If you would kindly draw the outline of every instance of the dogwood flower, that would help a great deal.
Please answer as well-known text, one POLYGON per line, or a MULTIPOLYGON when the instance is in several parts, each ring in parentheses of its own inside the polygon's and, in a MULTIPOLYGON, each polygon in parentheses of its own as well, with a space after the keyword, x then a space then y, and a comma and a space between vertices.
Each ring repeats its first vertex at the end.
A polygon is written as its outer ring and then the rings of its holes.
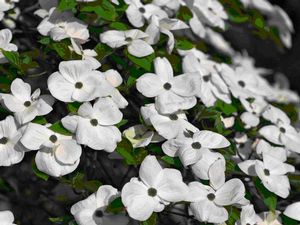
POLYGON ((299 215, 300 209, 300 202, 296 202, 294 203, 293 203, 286 207, 285 211, 282 213, 285 215, 295 220, 296 220, 300 221, 300 213, 299 215))
POLYGON ((133 26, 139 28, 145 25, 145 20, 149 20, 153 15, 157 16, 159 19, 168 17, 167 13, 158 6, 151 3, 149 4, 145 4, 145 5, 139 0, 126 0, 126 3, 130 5, 128 7, 126 10, 126 14, 129 21, 133 26))
POLYGON ((137 220, 141 221, 145 221, 150 217, 153 212, 160 212, 164 209, 165 205, 167 205, 171 202, 176 202, 185 200, 188 192, 188 188, 186 184, 182 182, 182 176, 180 172, 175 169, 171 169, 167 168, 163 169, 160 165, 155 156, 147 156, 142 163, 139 172, 140 181, 138 178, 132 178, 128 183, 124 185, 121 195, 122 201, 130 217, 137 220))
POLYGON ((284 146, 289 150, 299 153, 300 135, 295 128, 291 126, 290 122, 291 122, 287 115, 281 110, 273 106, 269 105, 265 111, 264 110, 263 117, 271 122, 275 125, 269 125, 262 127, 259 131, 259 133, 269 141, 275 144, 284 146))
POLYGON ((79 163, 82 151, 81 146, 77 144, 75 140, 70 136, 63 135, 55 132, 42 125, 31 123, 29 123, 20 141, 27 149, 32 150, 39 150, 36 155, 35 160, 38 169, 43 172, 51 176, 57 177, 66 175, 74 171, 77 167, 79 163))
POLYGON ((262 182, 265 187, 270 191, 283 198, 285 198, 289 195, 290 185, 289 180, 286 174, 290 172, 294 172, 295 170, 294 166, 285 163, 281 160, 272 156, 267 153, 263 153, 263 161, 257 160, 247 160, 238 164, 239 168, 248 175, 253 176, 258 176, 262 182))
POLYGON ((201 159, 203 155, 202 150, 205 149, 216 149, 228 147, 230 143, 226 138, 219 134, 211 131, 201 130, 203 131, 189 132, 185 132, 174 139, 171 139, 165 142, 162 146, 162 148, 165 154, 172 157, 178 156, 185 167, 194 164, 201 159))
POLYGON ((141 108, 141 113, 145 121, 148 125, 153 125, 153 126, 158 133, 158 134, 167 139, 171 139, 176 137, 181 133, 186 130, 195 131, 199 130, 198 129, 190 123, 188 121, 186 116, 184 112, 179 111, 175 113, 169 114, 162 114, 157 111, 154 104, 149 104, 141 108))
POLYGON ((27 83, 18 78, 12 82, 10 89, 12 94, 1 94, 3 103, 5 107, 9 109, 12 112, 14 112, 15 117, 19 124, 23 124, 32 121, 36 116, 40 116, 45 115, 52 111, 52 105, 55 101, 51 95, 40 95, 41 92, 40 89, 36 89, 31 95, 31 86, 27 83))
POLYGON ((161 141, 165 139, 159 135, 155 132, 147 129, 147 127, 141 124, 137 124, 139 125, 135 125, 123 131, 123 135, 130 141, 134 149, 135 148, 144 147, 152 143, 160 142, 161 141))
POLYGON ((163 58, 157 57, 154 61, 155 74, 151 73, 147 73, 138 78, 136 85, 138 91, 147 97, 155 97, 155 105, 158 110, 162 113, 167 114, 173 113, 179 110, 189 109, 196 105, 196 97, 194 96, 197 92, 200 85, 199 80, 194 76, 190 74, 184 74, 173 77, 173 70, 171 65, 167 58, 163 58))
POLYGON ((8 11, 13 8, 14 8, 15 4, 16 3, 20 1, 18 0, 13 0, 9 1, 5 0, 0 0, 0 21, 2 20, 4 16, 4 12, 8 11))
POLYGON ((194 34, 201 38, 204 38, 206 34, 206 31, 207 27, 205 27, 203 23, 200 18, 199 18, 194 10, 190 8, 190 9, 192 13, 192 17, 189 21, 189 25, 191 29, 194 34))
POLYGON ((6 211, 0 211, 0 217, 1 225, 17 225, 14 222, 14 216, 12 212, 8 210, 4 210, 6 211))
POLYGON ((22 132, 18 128, 14 119, 12 116, 7 116, 4 120, 0 121, 0 166, 9 166, 21 162, 24 157, 24 153, 25 149, 21 144, 19 141, 22 136, 22 132))
POLYGON ((284 162, 288 159, 287 158, 288 153, 286 149, 281 147, 276 147, 272 146, 266 141, 262 139, 260 139, 256 147, 256 150, 257 154, 262 155, 266 153, 267 154, 271 155, 281 161, 284 162))
POLYGON ((52 95, 57 99, 66 102, 72 102, 76 101, 81 102, 94 100, 96 97, 105 96, 109 95, 112 91, 113 87, 106 82, 105 76, 101 72, 94 70, 94 64, 87 60, 72 60, 70 61, 64 61, 59 64, 59 71, 52 74, 48 79, 48 87, 52 95))
POLYGON ((58 41, 62 40, 66 38, 71 38, 80 43, 84 43, 88 40, 89 36, 89 32, 87 28, 87 25, 80 20, 74 17, 73 13, 69 11, 65 11, 61 12, 54 7, 49 10, 49 15, 44 18, 37 28, 40 34, 44 36, 50 36, 54 41, 58 41))
POLYGON ((110 30, 100 34, 100 38, 101 42, 106 44, 112 48, 118 48, 122 46, 126 45, 129 53, 137 57, 144 57, 149 55, 153 53, 154 51, 152 47, 145 41, 148 36, 150 36, 142 31, 135 29, 131 29, 133 30, 122 31, 114 30, 110 30))
POLYGON ((151 16, 151 21, 145 32, 150 36, 147 38, 147 42, 152 45, 157 44, 160 39, 160 33, 162 33, 168 36, 167 49, 167 50, 170 55, 173 50, 175 42, 174 36, 172 32, 170 31, 176 30, 180 30, 190 28, 182 21, 177 19, 173 19, 165 18, 159 20, 159 18, 155 16, 151 16))
POLYGON ((100 98, 95 102, 93 106, 88 102, 81 105, 78 110, 78 115, 72 115, 64 117, 62 120, 62 125, 72 132, 76 134, 76 139, 79 144, 86 145, 93 149, 98 150, 104 150, 108 152, 112 152, 117 147, 117 143, 121 141, 121 134, 117 127, 113 126, 121 121, 123 116, 121 112, 109 96, 104 98, 100 98))
MULTIPOLYGON (((14 44, 10 43, 12 39, 12 34, 10 30, 8 29, 4 29, 0 30, 0 49, 2 49, 6 51, 17 51, 18 49, 18 47, 14 44)), ((4 63, 8 61, 7 60, 4 56, 2 52, 0 50, 0 63, 4 63)), ((0 3, 0 9, 1 7, 1 1, 0 3)))
POLYGON ((197 57, 194 53, 191 53, 186 55, 183 59, 183 70, 185 73, 189 73, 196 76, 199 81, 200 79, 200 87, 197 89, 196 96, 200 98, 203 103, 208 107, 213 106, 215 102, 219 99, 227 103, 231 103, 231 99, 228 87, 221 77, 220 78, 219 72, 216 68, 217 64, 214 62, 201 56, 201 55, 197 57))
POLYGON ((241 2, 245 7, 249 8, 253 8, 257 9, 262 12, 265 13, 269 13, 273 11, 273 7, 274 7, 269 1, 265 0, 241 0, 241 2))
POLYGON ((237 225, 254 225, 258 224, 263 221, 262 220, 256 213, 252 204, 248 204, 250 205, 243 206, 241 212, 240 216, 240 220, 235 223, 237 225))
POLYGON ((257 224, 259 225, 284 225, 281 222, 279 215, 280 213, 279 211, 271 212, 273 211, 269 211, 267 212, 263 212, 259 214, 259 218, 260 217, 262 221, 257 224))
POLYGON ((259 124, 260 120, 260 117, 264 110, 267 108, 268 104, 263 98, 255 98, 253 101, 249 102, 248 100, 244 99, 239 99, 246 110, 246 112, 242 113, 240 117, 240 118, 245 125, 245 128, 248 129, 254 127, 255 127, 259 124))
POLYGON ((181 4, 181 1, 179 0, 153 0, 152 3, 162 8, 169 16, 173 16, 179 9, 181 4))
POLYGON ((209 180, 209 174, 208 172, 211 165, 217 160, 222 160, 224 165, 225 165, 225 159, 223 155, 217 152, 214 152, 208 149, 208 148, 204 148, 200 151, 202 151, 202 155, 201 159, 191 166, 191 168, 194 174, 195 175, 199 178, 203 180, 209 180))
POLYGON ((190 207, 191 210, 196 219, 202 222, 217 223, 221 223, 225 222, 228 218, 228 213, 224 206, 243 203, 244 205, 247 201, 245 199, 245 189, 244 185, 241 180, 235 178, 225 182, 225 165, 222 160, 216 160, 211 166, 209 170, 210 186, 204 185, 199 182, 192 182, 188 185, 190 190, 189 195, 187 201, 191 202, 190 207))
POLYGON ((129 221, 128 217, 124 215, 115 215, 108 213, 105 211, 108 205, 115 199, 119 196, 118 190, 109 185, 103 185, 99 187, 96 193, 91 194, 90 196, 83 200, 78 202, 71 207, 71 212, 75 219, 78 225, 114 225, 112 224, 119 225, 127 225, 129 221))

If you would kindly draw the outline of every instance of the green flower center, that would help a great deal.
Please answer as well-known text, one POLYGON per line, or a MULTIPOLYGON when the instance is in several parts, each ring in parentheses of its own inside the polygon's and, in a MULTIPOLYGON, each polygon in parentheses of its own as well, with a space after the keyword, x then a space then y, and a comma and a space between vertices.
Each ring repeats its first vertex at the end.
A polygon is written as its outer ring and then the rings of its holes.
POLYGON ((264 169, 264 173, 267 177, 268 176, 270 175, 270 171, 268 169, 264 169))
POLYGON ((91 119, 90 122, 92 126, 97 126, 98 124, 98 120, 96 119, 91 119))
POLYGON ((211 193, 210 192, 207 196, 207 198, 211 201, 213 201, 215 198, 215 194, 211 193))
POLYGON ((25 107, 27 107, 31 106, 31 102, 29 101, 25 101, 24 104, 25 107))
POLYGON ((245 87, 245 82, 240 80, 239 82, 238 80, 238 84, 243 88, 245 87))
POLYGON ((2 137, 0 140, 0 144, 1 144, 5 145, 8 141, 8 138, 6 137, 2 137))
POLYGON ((49 140, 53 143, 55 143, 57 140, 57 136, 55 135, 51 135, 49 138, 49 140))
POLYGON ((155 197, 157 194, 157 190, 154 188, 149 188, 148 191, 148 195, 152 197, 155 197))
POLYGON ((194 142, 193 144, 192 142, 192 146, 191 144, 192 148, 196 149, 200 149, 201 148, 201 144, 198 142, 194 142))
POLYGON ((80 89, 83 87, 83 83, 81 82, 76 82, 75 84, 75 88, 80 89))
POLYGON ((177 120, 178 118, 179 117, 175 114, 171 114, 170 116, 169 114, 169 118, 172 120, 177 120))
POLYGON ((165 90, 170 90, 172 86, 171 84, 167 82, 167 84, 166 82, 163 86, 165 90))

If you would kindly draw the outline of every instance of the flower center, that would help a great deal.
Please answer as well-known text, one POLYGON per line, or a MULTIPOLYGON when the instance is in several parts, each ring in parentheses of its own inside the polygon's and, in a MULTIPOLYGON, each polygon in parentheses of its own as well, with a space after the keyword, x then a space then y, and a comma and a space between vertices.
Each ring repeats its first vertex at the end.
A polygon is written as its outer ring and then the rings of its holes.
POLYGON ((264 169, 264 173, 267 177, 268 176, 270 175, 270 171, 268 169, 264 169))
POLYGON ((203 76, 203 80, 206 82, 208 82, 210 79, 210 75, 205 75, 207 76, 203 76))
POLYGON ((49 140, 53 143, 55 143, 57 140, 57 136, 55 135, 51 135, 49 138, 49 140))
POLYGON ((31 106, 31 102, 29 101, 25 101, 24 104, 25 107, 27 107, 31 106))
POLYGON ((170 90, 172 86, 171 84, 167 82, 167 84, 166 82, 163 86, 165 90, 170 90))
POLYGON ((177 120, 178 118, 179 117, 175 114, 171 114, 170 116, 169 114, 169 118, 172 120, 177 120))
POLYGON ((154 188, 149 188, 148 191, 148 195, 152 197, 155 197, 157 194, 157 190, 154 188))
POLYGON ((193 144, 192 142, 192 146, 191 144, 192 148, 196 149, 200 149, 201 148, 201 144, 198 142, 194 142, 193 144))
POLYGON ((213 193, 209 193, 207 196, 207 198, 211 201, 213 201, 215 199, 215 195, 213 193))
POLYGON ((140 7, 139 10, 140 13, 145 13, 146 11, 144 7, 140 7))
POLYGON ((132 42, 134 40, 130 37, 126 37, 125 40, 127 42, 132 42))
POLYGON ((104 214, 102 210, 96 210, 94 216, 95 214, 95 216, 100 218, 104 216, 104 214))
POLYGON ((0 144, 1 144, 5 145, 8 141, 8 138, 6 137, 2 137, 0 140, 0 144))
POLYGON ((98 120, 96 119, 91 119, 90 122, 92 126, 97 126, 98 124, 98 120))
POLYGON ((245 82, 240 80, 239 82, 238 80, 238 84, 243 88, 245 87, 245 82))
POLYGON ((286 131, 286 129, 282 127, 280 127, 280 131, 281 133, 285 133, 286 131))
POLYGON ((80 89, 83 87, 83 83, 82 82, 78 82, 76 83, 75 84, 75 88, 80 89))

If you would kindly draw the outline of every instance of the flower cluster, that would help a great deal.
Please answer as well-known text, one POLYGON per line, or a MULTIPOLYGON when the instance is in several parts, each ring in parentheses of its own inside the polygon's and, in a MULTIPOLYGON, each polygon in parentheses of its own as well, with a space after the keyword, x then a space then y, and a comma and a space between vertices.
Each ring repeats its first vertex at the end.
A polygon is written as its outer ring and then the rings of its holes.
MULTIPOLYGON (((47 68, 45 84, 32 90, 35 85, 26 80, 30 69, 15 44, 10 43, 13 35, 9 29, 0 30, 0 61, 4 66, 11 65, 25 74, 25 78, 16 73, 9 83, 9 89, 0 93, 0 102, 9 115, 0 122, 0 166, 8 167, 19 163, 32 151, 36 151, 34 163, 39 173, 56 178, 71 176, 85 161, 86 153, 93 149, 96 156, 101 150, 109 159, 118 158, 136 173, 126 173, 121 185, 109 185, 105 182, 86 198, 74 204, 70 211, 78 225, 126 225, 132 220, 147 221, 159 213, 182 214, 186 220, 195 220, 206 223, 222 224, 234 217, 234 223, 243 225, 266 224, 281 224, 280 209, 288 217, 299 221, 300 203, 296 202, 286 207, 291 190, 289 175, 299 173, 293 162, 299 160, 300 132, 296 127, 287 106, 294 109, 300 101, 297 94, 268 81, 265 76, 272 71, 256 67, 253 59, 245 53, 236 52, 218 31, 226 29, 230 16, 220 0, 176 0, 74 1, 75 8, 64 5, 65 1, 40 0, 40 7, 34 14, 43 19, 36 28, 45 52, 55 52, 62 58, 47 68), (212 57, 209 53, 196 44, 201 41, 208 43, 218 52, 231 58, 230 62, 212 57), (68 113, 62 113, 55 121, 48 119, 62 105, 69 109, 68 113), (261 198, 270 211, 255 212, 257 198, 261 198), (117 200, 121 206, 117 212, 112 209, 117 200), (277 198, 282 202, 286 209, 276 203, 277 198), (264 198, 273 198, 273 202, 264 198)), ((243 8, 253 8, 265 14, 269 25, 278 28, 278 36, 286 47, 291 47, 292 23, 284 11, 265 0, 256 1, 242 0, 243 8)), ((11 212, 3 210, 0 214, 1 224, 13 224, 14 218, 11 212)), ((0 20, 5 12, 14 8, 14 1, 0 1, 0 20)))

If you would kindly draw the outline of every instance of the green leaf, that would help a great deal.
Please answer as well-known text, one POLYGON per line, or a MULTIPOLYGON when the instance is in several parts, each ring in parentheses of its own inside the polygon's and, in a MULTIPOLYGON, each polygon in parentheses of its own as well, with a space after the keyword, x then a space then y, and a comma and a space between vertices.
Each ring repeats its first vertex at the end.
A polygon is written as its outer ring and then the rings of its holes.
POLYGON ((255 185, 259 193, 262 197, 263 200, 267 207, 273 212, 275 212, 277 203, 277 196, 273 193, 266 189, 259 178, 255 178, 255 185))
POLYGON ((72 216, 67 215, 65 216, 58 217, 48 218, 50 222, 55 223, 53 224, 68 225, 76 225, 72 216))
POLYGON ((3 192, 10 192, 14 191, 14 190, 6 180, 2 178, 0 178, 0 191, 3 192))
POLYGON ((42 37, 38 42, 44 45, 46 45, 50 44, 51 40, 50 37, 42 37))
POLYGON ((39 124, 44 125, 48 123, 46 119, 44 119, 46 118, 42 116, 38 116, 31 122, 39 124))
POLYGON ((153 213, 149 219, 140 223, 142 225, 156 225, 157 223, 157 214, 155 213, 153 213))
POLYGON ((283 214, 281 214, 282 222, 283 225, 298 225, 299 224, 298 221, 295 220, 286 216, 283 214))
POLYGON ((227 225, 235 225, 236 223, 240 218, 240 213, 238 209, 232 206, 231 206, 228 211, 229 213, 229 218, 226 222, 227 225))
POLYGON ((63 11, 67 10, 71 10, 75 9, 75 8, 77 5, 77 1, 75 0, 60 0, 58 7, 59 10, 63 11))
POLYGON ((63 126, 61 122, 62 121, 59 121, 55 123, 50 126, 49 129, 57 133, 64 135, 70 136, 73 134, 70 132, 65 128, 63 126))
POLYGON ((49 175, 48 175, 43 172, 39 170, 38 169, 34 161, 32 164, 32 168, 35 175, 45 181, 47 181, 49 179, 49 175))
POLYGON ((185 50, 189 50, 195 47, 195 45, 189 41, 187 40, 176 40, 176 44, 175 45, 177 49, 185 50))
POLYGON ((227 116, 229 116, 236 112, 237 112, 237 108, 233 105, 232 104, 228 104, 220 100, 217 100, 215 104, 215 108, 221 111, 227 116))
POLYGON ((113 50, 108 46, 104 44, 100 43, 98 43, 94 49, 97 53, 97 57, 96 58, 100 61, 111 54, 112 54, 113 50))
POLYGON ((128 28, 127 24, 125 24, 121 22, 113 22, 111 23, 110 23, 109 27, 112 29, 119 30, 123 30, 121 31, 128 30, 128 28))
POLYGON ((173 158, 169 156, 164 156, 160 158, 162 159, 160 160, 162 160, 169 165, 177 168, 182 168, 182 165, 180 160, 178 159, 180 158, 173 158))
POLYGON ((150 71, 152 70, 153 62, 154 58, 155 60, 155 55, 154 53, 148 56, 140 58, 134 56, 128 53, 128 51, 125 51, 125 53, 129 60, 131 61, 139 67, 143 68, 144 69, 149 72, 150 71))
POLYGON ((110 213, 117 214, 125 210, 125 208, 122 202, 120 197, 115 199, 109 204, 109 205, 106 209, 106 211, 110 213))
POLYGON ((73 113, 77 113, 78 110, 81 104, 82 103, 76 102, 71 102, 73 103, 69 103, 68 102, 67 107, 69 111, 69 112, 73 113))
POLYGON ((108 21, 115 21, 118 15, 114 6, 109 0, 99 0, 88 4, 87 6, 83 6, 81 10, 81 12, 92 12, 96 14, 101 18, 108 21))
POLYGON ((186 22, 190 20, 193 16, 192 12, 190 10, 187 6, 181 6, 177 13, 177 18, 181 20, 186 22))
POLYGON ((133 149, 132 145, 125 137, 118 145, 116 149, 116 150, 124 159, 126 164, 129 165, 139 165, 147 155, 148 153, 145 149, 141 148, 135 149, 133 149))
POLYGON ((122 119, 116 126, 119 128, 124 125, 128 123, 128 120, 124 119, 122 119))

